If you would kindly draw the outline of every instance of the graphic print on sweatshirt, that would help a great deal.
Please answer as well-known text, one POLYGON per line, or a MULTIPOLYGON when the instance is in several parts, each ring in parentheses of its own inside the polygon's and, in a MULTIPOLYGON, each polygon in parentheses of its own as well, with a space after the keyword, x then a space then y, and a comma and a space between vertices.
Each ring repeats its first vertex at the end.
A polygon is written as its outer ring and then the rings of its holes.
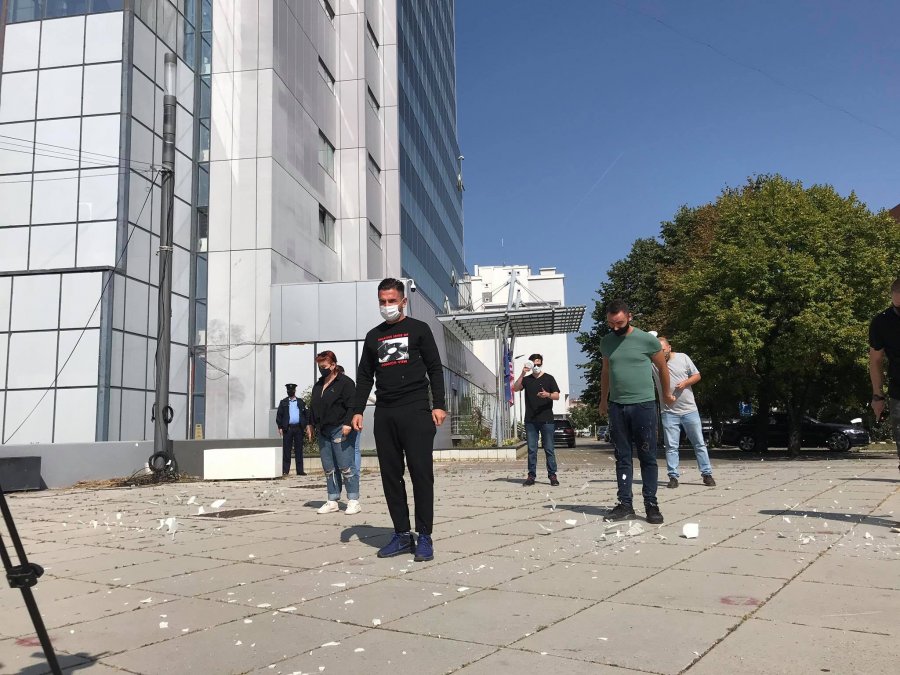
POLYGON ((378 353, 378 361, 381 366, 385 367, 395 365, 408 363, 409 359, 409 336, 407 332, 400 334, 394 334, 379 338, 378 353))

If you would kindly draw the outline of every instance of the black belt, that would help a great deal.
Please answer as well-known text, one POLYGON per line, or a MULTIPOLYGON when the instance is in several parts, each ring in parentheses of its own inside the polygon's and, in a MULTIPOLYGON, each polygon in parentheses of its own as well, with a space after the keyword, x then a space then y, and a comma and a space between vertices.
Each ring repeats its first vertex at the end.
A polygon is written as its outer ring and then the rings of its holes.
POLYGON ((304 426, 302 424, 298 423, 296 424, 290 424, 289 423, 288 428, 300 427, 304 426))

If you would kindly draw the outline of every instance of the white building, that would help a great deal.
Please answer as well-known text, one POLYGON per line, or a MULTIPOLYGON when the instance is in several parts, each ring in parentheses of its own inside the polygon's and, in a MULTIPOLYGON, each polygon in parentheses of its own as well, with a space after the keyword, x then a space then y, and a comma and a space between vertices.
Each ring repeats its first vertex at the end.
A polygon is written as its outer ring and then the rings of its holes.
MULTIPOLYGON (((462 194, 457 188, 454 1, 443 0, 6 0, 7 14, 0 19, 0 204, 0 423, 3 443, 146 439, 151 437, 155 347, 163 54, 174 51, 179 58, 171 380, 172 438, 191 437, 198 426, 210 438, 266 437, 272 434, 272 409, 282 391, 272 333, 273 313, 289 311, 296 321, 315 323, 317 340, 334 340, 328 328, 353 314, 353 307, 274 307, 282 285, 359 281, 387 276, 415 278, 418 296, 436 308, 459 300, 455 280, 464 274, 462 194)), ((452 339, 447 343, 447 378, 468 387, 465 347, 452 339)))
MULTIPOLYGON (((527 266, 482 266, 476 265, 471 273, 462 280, 468 287, 474 312, 505 309, 510 301, 510 280, 514 278, 516 282, 513 287, 512 304, 514 308, 546 307, 565 307, 564 274, 558 272, 555 267, 541 267, 535 275, 527 266)), ((554 403, 554 415, 565 416, 568 412, 568 399, 570 394, 567 334, 555 334, 516 338, 514 345, 514 374, 517 378, 530 355, 537 353, 543 356, 545 370, 556 379, 561 392, 560 399, 554 403)), ((478 358, 496 372, 495 343, 488 340, 473 341, 473 351, 478 358)), ((517 419, 522 420, 524 413, 523 393, 518 393, 515 409, 517 419)))

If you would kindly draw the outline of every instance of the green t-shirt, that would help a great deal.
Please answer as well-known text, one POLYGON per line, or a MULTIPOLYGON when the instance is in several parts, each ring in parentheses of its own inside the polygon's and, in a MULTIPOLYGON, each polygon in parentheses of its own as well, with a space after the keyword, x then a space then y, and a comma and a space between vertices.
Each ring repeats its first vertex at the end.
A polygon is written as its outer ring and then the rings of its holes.
POLYGON ((602 355, 609 360, 610 366, 609 380, 610 384, 609 401, 621 404, 631 404, 655 401, 655 390, 650 357, 661 350, 661 344, 657 338, 635 327, 630 334, 620 337, 611 332, 602 338, 600 347, 602 355))

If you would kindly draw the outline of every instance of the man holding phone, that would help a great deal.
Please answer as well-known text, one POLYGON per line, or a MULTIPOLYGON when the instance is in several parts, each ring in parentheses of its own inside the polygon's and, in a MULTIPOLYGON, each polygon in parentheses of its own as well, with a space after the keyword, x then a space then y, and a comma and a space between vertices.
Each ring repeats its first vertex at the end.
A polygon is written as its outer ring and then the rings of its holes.
POLYGON ((525 391, 525 424, 528 449, 528 475, 522 486, 535 485, 536 475, 538 434, 540 434, 545 455, 549 481, 552 486, 558 486, 554 439, 555 426, 553 412, 553 402, 560 399, 560 390, 554 377, 544 372, 542 354, 532 354, 526 362, 520 375, 514 384, 514 391, 525 391))

